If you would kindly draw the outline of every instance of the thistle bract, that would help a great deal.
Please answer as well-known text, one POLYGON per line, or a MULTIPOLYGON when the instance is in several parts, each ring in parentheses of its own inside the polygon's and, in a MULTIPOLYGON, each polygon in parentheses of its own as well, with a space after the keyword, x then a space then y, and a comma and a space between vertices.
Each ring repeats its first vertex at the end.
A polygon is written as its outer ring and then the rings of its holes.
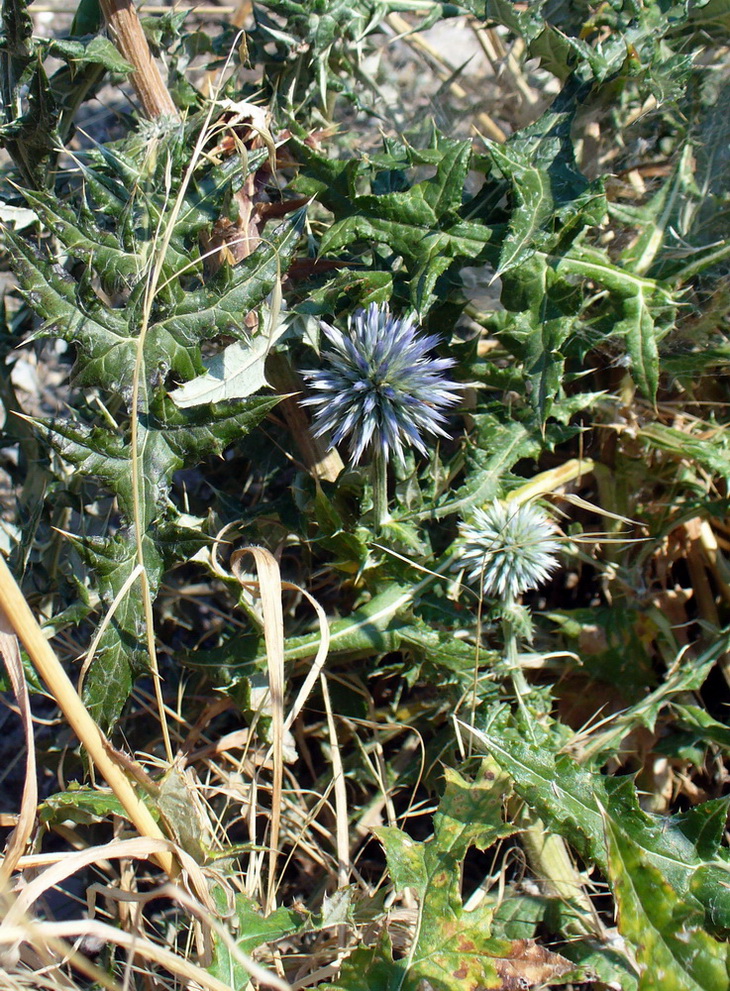
POLYGON ((427 452, 424 435, 448 436, 442 426, 445 422, 444 410, 456 403, 458 384, 445 378, 444 374, 454 363, 453 359, 434 358, 428 354, 438 342, 437 335, 420 335, 412 315, 400 318, 391 315, 387 304, 372 304, 350 316, 347 334, 323 322, 322 331, 333 348, 322 353, 326 366, 323 370, 303 372, 315 394, 303 402, 315 408, 316 435, 329 434, 333 445, 348 440, 353 462, 357 463, 367 449, 376 446, 378 455, 387 461, 392 453, 402 463, 404 448, 410 446, 423 453, 427 452))
POLYGON ((542 584, 558 566, 556 555, 559 549, 555 524, 541 508, 527 504, 516 506, 495 501, 490 507, 475 510, 471 522, 460 524, 460 532, 463 542, 463 553, 458 564, 464 568, 468 580, 480 586, 484 596, 513 600, 523 593, 542 584))

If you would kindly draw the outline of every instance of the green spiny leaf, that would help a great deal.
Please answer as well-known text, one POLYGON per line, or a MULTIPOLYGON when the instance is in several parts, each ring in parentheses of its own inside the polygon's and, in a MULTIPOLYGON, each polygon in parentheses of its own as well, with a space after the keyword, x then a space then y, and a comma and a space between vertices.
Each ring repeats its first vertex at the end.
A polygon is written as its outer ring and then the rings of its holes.
POLYGON ((554 203, 549 176, 546 172, 529 164, 527 158, 517 157, 509 145, 505 150, 495 144, 490 149, 492 157, 505 176, 513 180, 518 203, 511 216, 509 232, 503 243, 496 275, 502 275, 527 260, 537 251, 545 247, 552 240, 552 231, 545 230, 544 226, 553 219, 554 203))
MULTIPOLYGON (((221 913, 232 922, 237 949, 248 955, 252 954, 256 949, 269 943, 298 933, 312 927, 307 917, 281 906, 265 916, 257 905, 248 897, 240 892, 235 894, 232 908, 229 896, 220 886, 213 888, 213 896, 221 913)), ((209 968, 210 974, 232 988, 243 988, 249 983, 250 975, 233 956, 224 941, 214 934, 213 939, 213 960, 209 968)))
POLYGON ((79 216, 56 200, 45 195, 41 196, 29 190, 23 190, 22 194, 49 231, 54 234, 74 257, 93 267, 108 288, 113 289, 125 284, 130 286, 141 277, 141 258, 124 251, 117 238, 111 233, 103 231, 97 225, 90 223, 88 217, 79 216))
POLYGON ((115 795, 80 786, 72 781, 65 791, 49 796, 39 807, 39 818, 43 824, 52 824, 70 821, 86 825, 103 821, 113 815, 124 818, 126 814, 124 807, 115 795))
POLYGON ((487 414, 479 414, 476 422, 480 424, 478 445, 470 450, 466 481, 454 494, 453 498, 447 501, 434 512, 438 518, 455 513, 465 514, 474 506, 481 506, 497 497, 501 480, 521 458, 534 456, 540 449, 540 442, 535 434, 522 424, 513 420, 503 424, 494 416, 487 414))
POLYGON ((134 71, 134 66, 127 62, 120 54, 118 50, 109 39, 99 36, 90 38, 80 39, 71 38, 50 40, 49 53, 68 62, 70 66, 80 68, 87 65, 99 65, 111 72, 122 74, 127 74, 134 71))
POLYGON ((690 458, 703 468, 726 478, 730 477, 730 460, 728 456, 728 442, 724 431, 717 430, 710 439, 697 438, 685 431, 659 423, 650 423, 640 431, 640 435, 649 446, 671 453, 681 460, 690 458))
MULTIPOLYGON (((604 836, 604 820, 606 816, 621 826, 644 851, 643 855, 687 902, 701 908, 691 893, 691 884, 695 871, 705 863, 690 839, 674 819, 650 816, 641 809, 632 779, 606 776, 582 768, 569 757, 550 754, 546 747, 525 743, 508 734, 495 735, 472 730, 474 736, 512 779, 516 789, 544 821, 571 842, 585 858, 606 869, 607 857, 604 836)), ((715 887, 712 911, 724 919, 730 917, 730 889, 715 887)), ((705 906, 709 914, 711 905, 706 901, 705 906)))
POLYGON ((191 339, 209 338, 217 334, 230 333, 240 336, 244 335, 243 320, 248 312, 261 303, 286 272, 293 257, 304 224, 305 210, 299 210, 280 226, 247 258, 226 275, 226 282, 218 289, 210 286, 184 295, 173 308, 172 314, 159 322, 158 329, 164 330, 175 336, 181 334, 191 339))
POLYGON ((641 971, 638 991, 723 991, 730 986, 728 944, 715 942, 702 928, 702 917, 692 903, 679 896, 638 843, 610 817, 606 819, 607 867, 618 905, 619 931, 634 944, 641 971))

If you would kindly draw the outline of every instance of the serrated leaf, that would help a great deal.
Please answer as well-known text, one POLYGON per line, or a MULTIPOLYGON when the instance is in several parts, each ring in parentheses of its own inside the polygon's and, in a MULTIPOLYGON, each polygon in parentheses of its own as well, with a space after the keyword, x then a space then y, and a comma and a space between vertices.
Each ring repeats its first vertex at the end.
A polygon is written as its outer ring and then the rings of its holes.
POLYGON ((228 445, 243 437, 254 429, 281 400, 280 396, 255 396, 242 400, 218 403, 213 406, 181 410, 167 399, 156 405, 151 425, 155 434, 159 434, 163 444, 186 465, 213 454, 221 454, 228 445))
POLYGON ((111 233, 101 230, 98 226, 91 224, 54 198, 39 195, 29 190, 22 190, 22 194, 49 231, 54 234, 74 257, 93 267, 105 284, 110 287, 117 287, 124 284, 131 285, 142 276, 142 260, 139 256, 125 251, 116 237, 111 233))
POLYGON ((490 158, 513 187, 516 203, 510 214, 508 233, 503 243, 497 268, 497 276, 509 272, 541 250, 553 245, 561 237, 562 249, 584 229, 600 222, 607 209, 601 186, 592 186, 576 167, 571 130, 577 108, 591 89, 576 77, 569 81, 548 109, 537 122, 519 131, 505 145, 489 144, 490 158))
MULTIPOLYGON (((214 410, 179 411, 168 401, 158 405, 159 418, 142 417, 140 427, 141 467, 144 483, 142 517, 146 525, 153 521, 167 496, 174 472, 196 460, 212 454, 220 454, 227 445, 252 430, 280 400, 278 396, 252 397, 245 401, 218 404, 214 410)), ((133 519, 132 466, 131 454, 126 439, 102 427, 90 427, 80 422, 36 419, 29 421, 47 432, 46 438, 63 458, 89 476, 98 479, 117 495, 123 515, 128 520, 133 519)))
MULTIPOLYGON (((219 887, 214 887, 213 894, 220 911, 233 929, 233 936, 238 949, 249 956, 258 948, 272 942, 313 927, 307 917, 281 906, 266 916, 252 900, 242 893, 235 893, 233 910, 226 893, 219 887)), ((230 952, 225 942, 213 933, 213 961, 208 969, 211 975, 232 988, 245 988, 249 983, 250 975, 230 952)))
POLYGON ((651 860, 647 859, 644 850, 612 818, 606 818, 607 868, 617 902, 619 931, 634 944, 640 969, 639 991, 724 991, 730 986, 728 944, 717 942, 702 929, 702 916, 691 903, 680 897, 651 860))
POLYGON ((458 258, 470 258, 473 265, 486 256, 487 247, 495 235, 483 224, 462 219, 460 213, 470 158, 470 144, 435 134, 432 149, 417 150, 405 147, 406 165, 429 162, 437 167, 435 175, 398 192, 356 194, 355 184, 358 168, 334 167, 329 159, 315 153, 303 142, 297 141, 295 147, 315 181, 308 176, 297 181, 297 188, 309 194, 317 194, 322 203, 335 213, 335 221, 323 236, 320 246, 321 254, 336 252, 358 241, 386 244, 403 259, 409 271, 411 298, 416 310, 423 311, 431 304, 436 279, 458 258))
POLYGON ((62 271, 52 266, 35 252, 29 243, 6 229, 3 236, 13 249, 14 269, 28 301, 46 322, 44 329, 46 333, 54 330, 62 340, 79 343, 80 349, 77 361, 80 369, 79 378, 83 384, 85 379, 91 382, 114 378, 121 383, 130 382, 134 371, 137 347, 124 314, 97 305, 87 306, 78 297, 76 283, 62 271))
POLYGON ((31 41, 33 30, 33 24, 32 19, 27 9, 28 3, 23 0, 3 0, 2 11, 3 33, 3 48, 16 60, 30 60, 33 51, 31 41))
POLYGON ((111 793, 79 786, 72 781, 66 791, 49 796, 39 807, 39 818, 43 824, 54 824, 69 821, 86 825, 101 822, 112 815, 127 818, 126 811, 117 797, 111 793))
MULTIPOLYGON (((83 686, 83 699, 92 716, 105 733, 109 733, 116 723, 132 689, 134 678, 150 666, 145 637, 144 606, 139 578, 128 584, 137 563, 135 543, 123 529, 112 538, 65 536, 71 541, 94 576, 104 612, 112 608, 114 601, 126 586, 126 590, 117 603, 110 621, 101 634, 83 686)), ((149 535, 144 535, 143 546, 148 582, 152 595, 156 595, 162 568, 161 556, 149 535)))
POLYGON ((528 259, 550 241, 552 232, 544 230, 543 226, 553 217, 554 205, 549 177, 545 171, 531 166, 521 159, 495 144, 489 150, 495 162, 505 175, 513 180, 518 203, 511 214, 509 232, 503 243, 496 273, 499 277, 528 259))
POLYGON ((158 328, 174 335, 182 334, 191 339, 209 338, 218 334, 232 333, 239 337, 244 335, 244 317, 248 312, 261 303, 286 272, 298 243, 306 214, 303 208, 282 224, 253 252, 231 271, 225 272, 220 285, 209 285, 202 289, 184 294, 174 307, 171 314, 158 322, 158 328))
POLYGON ((447 854, 457 860, 463 859, 470 847, 474 846, 481 850, 487 850, 497 840, 513 834, 516 828, 513 824, 504 822, 502 811, 508 785, 495 764, 485 760, 475 781, 468 781, 453 768, 444 768, 446 788, 434 818, 434 836, 440 855, 447 854))
POLYGON ((596 281, 610 290, 618 315, 613 330, 614 334, 625 338, 634 378, 640 388, 651 401, 655 400, 659 371, 658 343, 668 331, 668 323, 678 303, 671 290, 657 281, 640 276, 611 264, 600 252, 579 245, 574 247, 554 265, 556 273, 565 277, 575 276, 596 281))
POLYGON ((512 352, 524 362, 524 371, 529 387, 529 401, 543 425, 552 412, 554 403, 561 398, 564 358, 560 350, 573 331, 576 317, 565 308, 565 296, 570 303, 570 288, 555 276, 544 255, 533 255, 503 277, 502 301, 507 309, 520 311, 507 317, 500 336, 512 352))
MULTIPOLYGON (((674 816, 674 821, 677 826, 691 842, 701 857, 708 860, 721 856, 721 847, 727 825, 728 815, 730 811, 730 796, 704 802, 674 816)), ((726 851, 722 849, 722 856, 726 856, 726 851)))
POLYGON ((643 292, 639 291, 636 295, 625 298, 623 305, 623 319, 614 326, 614 334, 625 337, 628 354, 631 360, 631 370, 633 378, 643 394, 653 402, 656 398, 659 376, 659 360, 654 319, 643 292))
POLYGON ((651 423, 639 429, 639 436, 652 447, 668 452, 683 461, 690 458, 703 468, 726 479, 730 477, 730 447, 725 431, 717 430, 710 439, 698 438, 687 432, 661 423, 651 423))
POLYGON ((85 680, 82 698, 85 706, 91 716, 103 732, 108 735, 117 723, 131 693, 135 677, 141 669, 133 666, 130 657, 136 652, 142 630, 137 630, 137 639, 125 638, 123 631, 114 625, 107 627, 97 645, 95 656, 85 680))
POLYGON ((49 45, 49 53, 66 61, 72 66, 80 68, 86 65, 99 65, 111 72, 125 75, 134 71, 134 67, 122 57, 115 45, 108 39, 98 35, 91 38, 82 39, 70 38, 53 39, 49 45))
POLYGON ((465 0, 461 5, 489 24, 495 23, 503 25, 528 40, 542 29, 544 22, 541 12, 546 0, 537 0, 524 8, 516 5, 510 0, 465 0))
POLYGON ((402 830, 394 827, 381 827, 374 830, 375 834, 383 845, 388 863, 390 876, 396 891, 402 892, 407 888, 411 888, 422 896, 428 884, 428 876, 424 853, 424 845, 413 840, 402 830))
POLYGON ((450 499, 436 509, 434 515, 439 518, 455 513, 463 513, 475 506, 482 506, 497 497, 502 478, 522 457, 535 457, 541 448, 541 441, 534 433, 522 424, 513 420, 503 424, 493 415, 481 414, 476 417, 479 426, 479 445, 468 452, 468 468, 465 482, 450 499))
MULTIPOLYGON (((475 991, 482 988, 514 988, 540 983, 558 983, 574 968, 563 958, 528 940, 505 941, 491 936, 492 907, 485 904, 469 913, 463 909, 460 892, 461 862, 472 845, 483 850, 500 838, 511 834, 516 827, 504 822, 502 812, 503 785, 490 766, 485 764, 477 781, 469 782, 453 769, 446 769, 446 789, 434 819, 434 835, 430 841, 419 844, 395 826, 374 830, 384 844, 390 873, 396 888, 410 887, 417 893, 419 904, 412 945, 406 958, 393 961, 387 932, 382 936, 377 951, 367 951, 370 966, 381 971, 380 986, 408 991, 430 987, 453 991, 475 991)), ((330 990, 361 987, 360 979, 345 965, 337 985, 326 985, 330 990)), ((360 966, 366 951, 358 951, 360 966)))
MULTIPOLYGON (((570 841, 584 858, 606 869, 607 860, 604 827, 606 817, 620 825, 642 849, 646 861, 654 866, 686 901, 701 907, 690 892, 695 871, 705 863, 679 823, 670 817, 651 816, 641 809, 633 780, 628 777, 612 777, 585 769, 567 756, 551 754, 546 747, 525 743, 507 734, 497 735, 465 728, 511 777, 517 791, 549 826, 570 841)), ((713 892, 713 903, 704 902, 708 916, 726 918, 730 909, 730 888, 717 887, 713 892)))

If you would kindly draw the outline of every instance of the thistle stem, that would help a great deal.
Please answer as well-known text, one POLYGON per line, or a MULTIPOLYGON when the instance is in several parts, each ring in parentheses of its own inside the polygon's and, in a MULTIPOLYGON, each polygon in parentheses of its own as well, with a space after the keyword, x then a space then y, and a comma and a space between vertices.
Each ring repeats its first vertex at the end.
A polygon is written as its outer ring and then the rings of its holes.
POLYGON ((371 467, 372 477, 373 499, 373 516, 374 520, 373 529, 376 536, 380 531, 384 523, 389 519, 388 504, 387 460, 383 453, 375 445, 371 467))
POLYGON ((502 625, 505 659, 510 675, 520 711, 522 715, 528 732, 533 742, 535 741, 530 714, 525 703, 525 699, 530 693, 530 688, 518 661, 517 636, 511 616, 514 599, 510 596, 506 596, 502 616, 502 625))
POLYGON ((549 831, 543 822, 523 808, 522 819, 524 827, 521 833, 521 841, 529 862, 537 878, 543 894, 549 898, 560 899, 568 911, 566 926, 567 932, 584 937, 601 935, 602 925, 584 888, 583 881, 572 860, 563 837, 549 831))

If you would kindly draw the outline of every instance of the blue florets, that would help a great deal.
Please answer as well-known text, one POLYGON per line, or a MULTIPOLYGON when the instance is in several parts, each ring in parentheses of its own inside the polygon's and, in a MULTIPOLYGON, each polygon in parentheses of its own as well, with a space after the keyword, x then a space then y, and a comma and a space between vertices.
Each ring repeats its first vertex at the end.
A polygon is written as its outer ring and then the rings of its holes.
POLYGON ((378 445, 379 452, 387 461, 392 453, 402 463, 404 447, 411 446, 425 454, 424 434, 448 436, 441 425, 447 421, 442 411, 458 401, 458 384, 445 378, 443 373, 454 365, 454 360, 428 356, 440 339, 435 335, 419 335, 413 316, 398 318, 391 315, 387 304, 371 303, 367 310, 360 309, 349 319, 348 332, 344 333, 323 322, 322 331, 334 349, 322 353, 327 365, 323 370, 303 372, 316 395, 303 401, 315 409, 316 437, 328 433, 334 446, 348 439, 353 462, 357 463, 370 445, 378 445))

